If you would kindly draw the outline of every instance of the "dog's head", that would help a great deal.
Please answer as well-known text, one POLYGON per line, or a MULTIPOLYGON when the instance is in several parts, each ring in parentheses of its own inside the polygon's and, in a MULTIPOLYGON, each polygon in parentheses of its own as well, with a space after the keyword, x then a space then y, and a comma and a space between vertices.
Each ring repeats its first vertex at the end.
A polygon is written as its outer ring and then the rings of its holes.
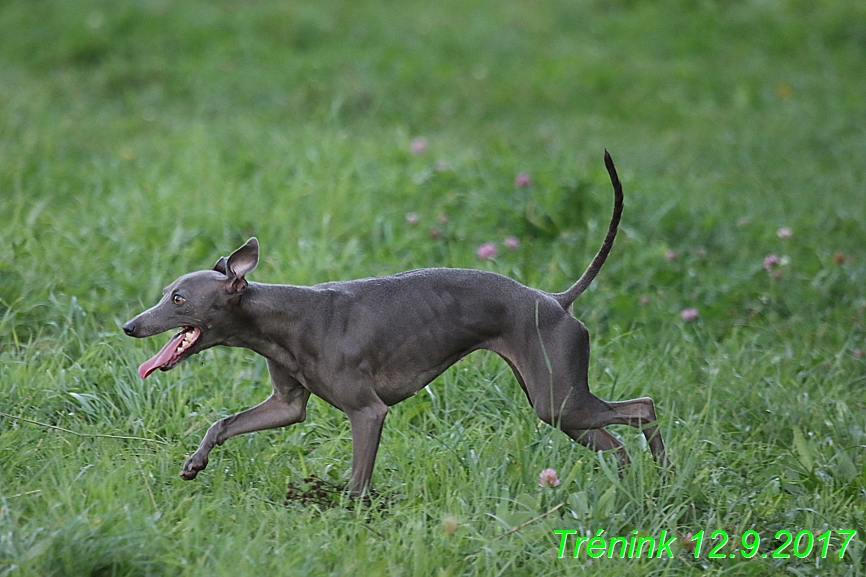
POLYGON ((123 329, 128 336, 139 338, 153 336, 172 329, 181 328, 156 355, 141 365, 138 371, 142 379, 157 369, 169 370, 190 356, 215 345, 227 344, 226 337, 231 335, 231 325, 237 321, 240 300, 248 285, 245 276, 257 266, 259 249, 257 240, 254 236, 229 256, 220 258, 212 270, 194 272, 182 276, 164 289, 162 298, 156 305, 124 324, 123 329))

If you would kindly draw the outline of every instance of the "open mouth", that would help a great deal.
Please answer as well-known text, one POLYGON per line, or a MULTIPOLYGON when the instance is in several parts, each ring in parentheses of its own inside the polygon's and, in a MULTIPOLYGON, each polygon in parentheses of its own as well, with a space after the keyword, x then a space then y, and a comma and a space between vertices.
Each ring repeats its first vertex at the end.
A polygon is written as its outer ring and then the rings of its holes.
POLYGON ((140 365, 138 372, 139 376, 144 379, 153 372, 158 369, 165 371, 170 369, 177 365, 201 335, 201 330, 196 327, 185 327, 180 332, 173 336, 163 348, 152 358, 140 365))

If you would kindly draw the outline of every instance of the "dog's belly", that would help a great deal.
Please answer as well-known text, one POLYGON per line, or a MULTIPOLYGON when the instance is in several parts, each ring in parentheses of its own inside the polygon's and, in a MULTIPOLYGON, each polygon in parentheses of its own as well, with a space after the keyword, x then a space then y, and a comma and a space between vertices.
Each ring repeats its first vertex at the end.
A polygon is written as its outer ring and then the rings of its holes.
POLYGON ((434 364, 429 364, 423 368, 412 371, 399 371, 385 369, 374 375, 374 388, 378 397, 387 405, 394 405, 414 395, 464 356, 479 347, 474 347, 467 350, 462 350, 445 358, 434 364))

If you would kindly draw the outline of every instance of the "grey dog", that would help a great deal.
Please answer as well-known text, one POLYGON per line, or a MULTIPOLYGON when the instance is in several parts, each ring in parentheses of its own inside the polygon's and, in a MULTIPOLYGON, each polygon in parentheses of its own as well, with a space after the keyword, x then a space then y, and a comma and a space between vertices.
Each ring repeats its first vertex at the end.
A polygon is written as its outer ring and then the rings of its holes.
POLYGON ((623 444, 603 427, 620 423, 641 429, 658 464, 668 464, 651 397, 606 403, 591 393, 588 386, 590 342, 587 328, 569 312, 572 304, 597 276, 613 245, 623 208, 622 189, 611 157, 605 150, 605 162, 615 193, 614 211, 603 244, 581 277, 565 292, 552 294, 531 288, 499 274, 477 270, 439 268, 415 270, 384 277, 321 284, 309 287, 248 282, 245 277, 258 265, 258 240, 252 238, 226 258, 220 258, 213 269, 185 274, 168 286, 158 304, 123 325, 126 334, 138 338, 182 328, 153 358, 140 365, 139 374, 143 379, 156 369, 168 370, 192 355, 216 345, 249 348, 266 358, 274 393, 263 403, 214 423, 179 475, 192 480, 207 466, 210 450, 239 434, 285 426, 303 421, 311 392, 346 413, 352 427, 353 455, 350 489, 355 496, 369 488, 387 408, 413 395, 465 355, 480 348, 494 351, 507 362, 539 418, 592 450, 615 450, 622 467, 629 463, 623 444))

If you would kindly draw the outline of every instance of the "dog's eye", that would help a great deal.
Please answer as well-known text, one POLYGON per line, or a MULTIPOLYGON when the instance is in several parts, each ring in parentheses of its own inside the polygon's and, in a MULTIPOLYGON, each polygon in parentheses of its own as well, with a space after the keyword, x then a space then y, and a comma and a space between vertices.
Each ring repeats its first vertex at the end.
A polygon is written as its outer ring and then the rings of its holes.
POLYGON ((178 294, 174 294, 172 298, 172 302, 176 305, 180 305, 184 303, 185 302, 185 298, 178 294))

